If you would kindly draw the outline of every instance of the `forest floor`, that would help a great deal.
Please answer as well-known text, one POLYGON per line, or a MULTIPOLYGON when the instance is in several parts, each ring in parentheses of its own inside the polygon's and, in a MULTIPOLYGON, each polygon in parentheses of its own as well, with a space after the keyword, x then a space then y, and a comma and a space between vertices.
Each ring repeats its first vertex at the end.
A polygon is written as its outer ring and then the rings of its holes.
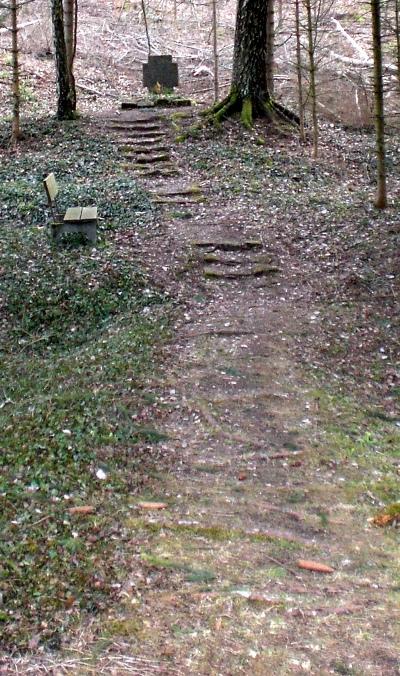
MULTIPOLYGON (((29 159, 4 152, 9 200, 3 213, 4 251, 1 273, 7 291, 2 311, 8 382, 1 411, 7 436, 8 485, 4 488, 8 574, 5 580, 2 614, 8 651, 0 659, 1 673, 185 674, 399 674, 399 565, 398 548, 400 433, 398 350, 399 324, 398 197, 384 213, 373 209, 366 157, 373 141, 369 133, 325 126, 319 160, 312 160, 294 135, 277 135, 261 122, 249 133, 234 122, 178 144, 174 141, 191 122, 190 110, 160 118, 178 175, 140 178, 115 166, 123 159, 109 142, 115 136, 104 116, 63 126, 64 144, 55 156, 54 129, 38 129, 27 147, 29 159), (84 253, 74 247, 55 252, 44 240, 36 177, 27 205, 27 178, 52 164, 59 173, 78 179, 80 197, 94 192, 106 216, 98 249, 84 253), (27 213, 37 213, 35 222, 10 233, 16 192, 27 213), (303 560, 330 567, 325 573, 300 567, 303 560), (62 306, 61 318, 46 311, 62 306)), ((393 195, 400 182, 394 139, 389 173, 393 195)), ((149 119, 157 113, 140 112, 121 115, 126 121, 149 119)))

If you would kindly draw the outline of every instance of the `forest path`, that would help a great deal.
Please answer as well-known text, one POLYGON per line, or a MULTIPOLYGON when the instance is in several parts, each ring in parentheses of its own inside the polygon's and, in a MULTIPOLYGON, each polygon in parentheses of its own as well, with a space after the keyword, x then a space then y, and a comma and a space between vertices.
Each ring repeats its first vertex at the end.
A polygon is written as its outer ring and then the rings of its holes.
MULTIPOLYGON (((387 258, 378 268, 376 292, 369 268, 374 239, 360 243, 367 219, 382 237, 370 213, 362 212, 356 186, 360 180, 356 163, 346 166, 346 182, 341 182, 340 167, 348 139, 326 141, 323 160, 313 163, 294 137, 278 137, 260 124, 249 134, 233 123, 184 143, 175 143, 191 122, 191 112, 143 110, 96 119, 95 129, 117 143, 123 168, 134 172, 159 209, 149 229, 117 228, 111 236, 137 266, 147 270, 151 287, 159 285, 176 303, 170 340, 156 360, 154 375, 139 381, 143 409, 124 396, 124 412, 147 434, 144 443, 128 442, 126 452, 149 455, 128 492, 116 499, 107 518, 107 528, 93 535, 105 539, 110 550, 108 576, 101 575, 102 558, 91 557, 95 584, 103 601, 81 609, 78 601, 55 618, 54 626, 61 636, 66 613, 78 624, 63 635, 60 650, 13 656, 4 673, 170 676, 302 675, 394 676, 399 673, 399 560, 396 528, 379 528, 373 522, 381 507, 398 501, 399 422, 390 388, 382 384, 381 365, 394 348, 377 326, 396 326, 394 312, 381 316, 378 309, 394 295, 382 296, 381 278, 391 272, 387 258), (299 566, 300 560, 327 565, 330 572, 316 572, 299 566), (377 360, 371 360, 371 340, 379 340, 377 360)), ((113 499, 107 484, 107 506, 113 499)), ((388 384, 397 382, 391 370, 388 384)))
MULTIPOLYGON (((112 670, 114 652, 120 655, 115 673, 215 674, 398 674, 395 600, 393 595, 393 552, 378 529, 370 525, 351 499, 351 484, 358 471, 357 462, 341 467, 324 443, 322 429, 328 418, 321 404, 321 396, 298 360, 298 338, 308 334, 313 309, 295 296, 299 281, 299 267, 283 265, 256 210, 251 214, 239 198, 226 197, 213 176, 189 168, 183 146, 174 146, 167 166, 179 167, 179 177, 154 174, 143 179, 145 186, 162 206, 163 237, 143 245, 142 259, 155 278, 159 277, 186 301, 185 313, 175 328, 157 403, 164 411, 160 417, 160 430, 168 436, 162 445, 163 453, 172 459, 170 471, 151 478, 148 491, 139 498, 125 524, 133 539, 124 555, 129 573, 121 595, 122 603, 102 623, 97 666, 112 670), (299 558, 321 562, 334 568, 330 575, 299 569, 299 558)), ((172 140, 170 123, 152 112, 148 124, 160 124, 172 140)), ((141 111, 123 114, 132 124, 148 116, 141 111)))

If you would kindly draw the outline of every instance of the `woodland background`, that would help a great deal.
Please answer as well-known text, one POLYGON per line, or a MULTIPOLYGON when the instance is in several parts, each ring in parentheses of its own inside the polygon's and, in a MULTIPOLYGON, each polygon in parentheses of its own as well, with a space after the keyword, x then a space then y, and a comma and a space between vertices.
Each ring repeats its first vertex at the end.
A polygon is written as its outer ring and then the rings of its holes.
MULTIPOLYGON (((142 63, 147 60, 148 49, 141 3, 104 0, 97 2, 88 0, 79 2, 77 52, 74 64, 80 111, 93 113, 142 90, 142 63)), ((325 119, 357 127, 371 125, 373 102, 371 79, 372 60, 370 6, 364 2, 333 2, 329 0, 317 0, 313 5, 318 76, 318 111, 325 119)), ((191 96, 199 103, 211 101, 214 93, 213 26, 211 2, 150 0, 145 5, 153 53, 171 53, 179 66, 181 92, 191 96)), ((50 3, 34 1, 21 8, 19 13, 22 74, 22 93, 26 113, 39 115, 44 112, 54 110, 56 89, 50 9, 50 3)), ((280 0, 275 3, 275 92, 278 97, 295 106, 297 101, 296 49, 294 17, 294 3, 280 0)), ((385 100, 388 124, 397 124, 396 103, 399 87, 398 62, 398 34, 396 30, 396 16, 397 0, 382 3, 384 50, 385 100)), ((221 97, 228 90, 230 81, 236 10, 236 2, 223 1, 217 3, 217 48, 221 97)), ((2 87, 0 114, 9 115, 10 105, 7 95, 7 85, 10 81, 10 37, 5 25, 7 14, 4 9, 0 17, 0 47, 1 63, 0 80, 2 87)), ((303 15, 302 58, 305 100, 307 98, 307 47, 305 19, 303 15)))

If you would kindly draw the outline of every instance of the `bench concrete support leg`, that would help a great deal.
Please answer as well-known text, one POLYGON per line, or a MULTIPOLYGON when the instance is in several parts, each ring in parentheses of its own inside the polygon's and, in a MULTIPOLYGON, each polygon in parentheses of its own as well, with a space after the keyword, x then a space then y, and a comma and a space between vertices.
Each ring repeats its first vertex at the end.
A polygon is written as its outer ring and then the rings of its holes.
POLYGON ((52 229, 52 236, 55 241, 59 241, 63 234, 71 233, 76 234, 78 233, 84 235, 91 244, 96 244, 97 240, 97 220, 91 221, 73 223, 67 223, 65 222, 53 224, 52 229))

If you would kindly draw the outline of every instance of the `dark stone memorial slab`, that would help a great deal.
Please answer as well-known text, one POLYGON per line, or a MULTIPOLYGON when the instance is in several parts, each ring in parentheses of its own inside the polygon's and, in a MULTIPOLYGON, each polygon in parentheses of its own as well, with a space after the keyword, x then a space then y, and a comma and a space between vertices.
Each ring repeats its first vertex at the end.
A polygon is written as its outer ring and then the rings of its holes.
POLYGON ((172 61, 172 55, 150 55, 147 63, 143 65, 143 85, 148 88, 149 91, 152 91, 156 85, 160 85, 162 89, 171 89, 171 90, 179 85, 178 74, 178 65, 172 61))

